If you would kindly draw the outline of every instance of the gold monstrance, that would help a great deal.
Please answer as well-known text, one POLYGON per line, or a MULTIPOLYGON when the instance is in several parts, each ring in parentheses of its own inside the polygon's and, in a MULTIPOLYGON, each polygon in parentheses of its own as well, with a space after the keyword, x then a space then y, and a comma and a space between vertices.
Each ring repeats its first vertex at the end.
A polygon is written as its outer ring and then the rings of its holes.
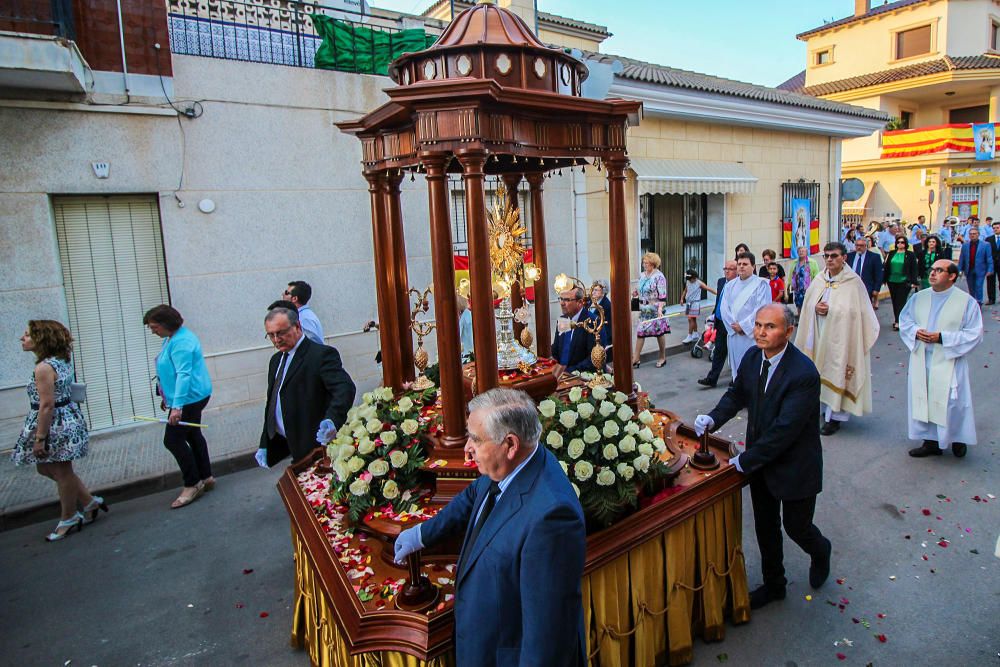
POLYGON ((527 230, 520 218, 520 212, 514 205, 504 185, 499 183, 496 193, 493 210, 487 210, 490 256, 493 288, 501 300, 496 312, 497 332, 497 360, 499 369, 512 369, 535 364, 538 357, 515 340, 513 325, 514 317, 510 298, 512 287, 516 281, 525 284, 526 280, 536 281, 540 276, 540 270, 532 264, 524 264, 525 245, 521 242, 527 230))

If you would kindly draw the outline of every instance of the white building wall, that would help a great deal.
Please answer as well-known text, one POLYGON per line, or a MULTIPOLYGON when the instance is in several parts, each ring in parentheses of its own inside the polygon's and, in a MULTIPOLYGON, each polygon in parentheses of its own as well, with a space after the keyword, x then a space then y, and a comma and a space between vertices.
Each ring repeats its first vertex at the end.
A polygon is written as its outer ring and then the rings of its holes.
MULTIPOLYGON (((32 370, 32 355, 21 352, 17 338, 31 318, 68 319, 49 197, 53 194, 157 193, 159 197, 170 299, 202 341, 213 380, 213 410, 264 399, 266 362, 273 350, 263 337, 264 308, 279 296, 289 280, 304 279, 314 287, 312 305, 324 326, 327 342, 340 350, 346 368, 363 392, 380 382, 374 359, 378 335, 359 333, 364 322, 376 318, 374 275, 382 260, 372 258, 369 194, 360 167, 360 141, 341 133, 333 123, 365 114, 388 99, 380 90, 392 84, 389 78, 174 55, 174 87, 176 100, 198 100, 204 113, 196 120, 177 116, 167 107, 39 107, 17 102, 0 102, 0 151, 6 166, 0 172, 0 327, 0 440, 11 442, 28 407, 23 387, 32 370), (111 178, 96 180, 89 164, 99 159, 111 162, 111 178), (200 213, 197 203, 206 197, 217 204, 213 214, 200 213)), ((421 177, 403 182, 403 211, 411 285, 423 288, 431 282, 426 185, 421 177)), ((551 268, 573 262, 573 226, 569 176, 545 180, 545 206, 551 268)), ((433 360, 434 337, 428 341, 433 360)))

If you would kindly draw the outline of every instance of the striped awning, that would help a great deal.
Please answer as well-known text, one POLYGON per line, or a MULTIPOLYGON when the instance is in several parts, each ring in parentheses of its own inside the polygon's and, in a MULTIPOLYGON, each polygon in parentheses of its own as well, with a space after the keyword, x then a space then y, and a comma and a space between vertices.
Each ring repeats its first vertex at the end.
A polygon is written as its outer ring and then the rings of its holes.
POLYGON ((644 158, 631 158, 630 168, 636 173, 639 194, 724 194, 729 193, 748 194, 753 193, 758 179, 742 163, 644 158))
POLYGON ((974 174, 966 174, 946 177, 944 180, 946 185, 950 186, 963 185, 986 185, 1000 182, 1000 177, 996 176, 989 172, 985 172, 974 174))

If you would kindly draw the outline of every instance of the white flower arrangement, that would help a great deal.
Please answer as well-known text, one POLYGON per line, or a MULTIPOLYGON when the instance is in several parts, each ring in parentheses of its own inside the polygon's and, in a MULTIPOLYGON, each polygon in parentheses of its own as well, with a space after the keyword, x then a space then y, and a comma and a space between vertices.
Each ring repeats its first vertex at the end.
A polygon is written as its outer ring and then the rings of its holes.
POLYGON ((590 389, 574 387, 561 398, 552 396, 538 404, 543 428, 542 442, 553 452, 580 499, 590 529, 603 529, 637 508, 640 490, 653 490, 655 481, 667 476, 668 466, 658 457, 667 451, 665 442, 653 429, 657 420, 649 410, 636 411, 628 402, 628 398, 624 393, 600 387, 590 389))
POLYGON ((372 511, 389 506, 394 512, 410 511, 419 483, 419 473, 427 459, 422 439, 431 426, 419 416, 425 401, 432 399, 430 394, 410 392, 396 399, 391 388, 382 387, 363 395, 361 404, 350 408, 345 423, 334 433, 332 423, 326 419, 317 433, 317 441, 326 447, 334 477, 331 481, 331 496, 335 502, 345 502, 348 506, 348 517, 356 522, 372 511))

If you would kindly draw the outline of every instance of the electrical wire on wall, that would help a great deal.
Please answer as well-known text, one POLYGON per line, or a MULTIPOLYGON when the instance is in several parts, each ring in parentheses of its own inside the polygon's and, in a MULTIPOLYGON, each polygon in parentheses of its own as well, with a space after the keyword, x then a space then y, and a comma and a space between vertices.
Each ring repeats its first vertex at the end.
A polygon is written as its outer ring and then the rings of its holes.
POLYGON ((192 120, 199 118, 204 114, 204 108, 201 101, 196 100, 189 102, 187 107, 179 107, 170 97, 166 90, 160 60, 161 47, 159 43, 152 45, 156 51, 156 56, 155 60, 159 79, 164 97, 171 108, 177 113, 176 118, 181 137, 181 164, 178 185, 172 194, 179 208, 183 208, 185 204, 178 194, 183 186, 186 161, 186 135, 183 123, 182 116, 192 120))

